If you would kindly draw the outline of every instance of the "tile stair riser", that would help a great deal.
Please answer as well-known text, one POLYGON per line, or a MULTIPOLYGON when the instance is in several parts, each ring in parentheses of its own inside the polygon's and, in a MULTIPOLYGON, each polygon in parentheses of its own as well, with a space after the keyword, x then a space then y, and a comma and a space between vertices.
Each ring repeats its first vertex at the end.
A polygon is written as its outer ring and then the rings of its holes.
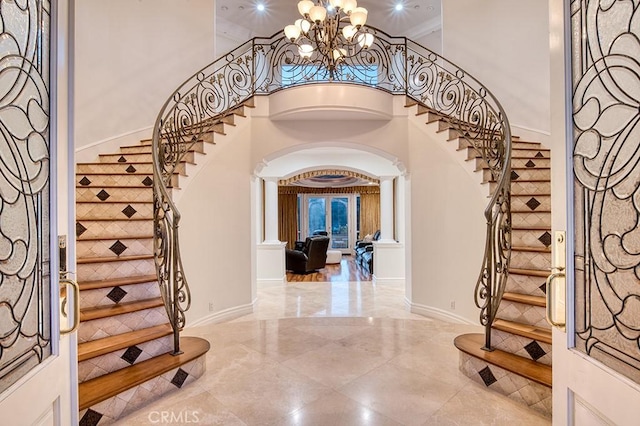
POLYGON ((153 220, 128 220, 124 219, 118 220, 102 220, 80 219, 75 222, 81 225, 87 230, 78 235, 78 229, 76 229, 76 239, 80 240, 92 238, 113 238, 114 235, 126 235, 129 237, 148 237, 153 231, 153 220))
POLYGON ((506 291, 509 292, 545 297, 546 295, 545 291, 546 285, 544 277, 531 276, 523 275, 509 274, 506 285, 506 291))
POLYGON ((520 230, 514 229, 512 232, 512 246, 519 246, 542 247, 550 247, 544 244, 545 240, 544 236, 548 233, 550 236, 550 231, 540 230, 520 230), (540 240, 542 237, 543 241, 540 240))
MULTIPOLYGON (((89 408, 103 415, 99 424, 100 426, 112 424, 118 419, 127 415, 168 393, 180 389, 171 382, 176 376, 179 369, 188 373, 188 375, 182 386, 183 387, 191 383, 203 375, 206 368, 205 357, 204 355, 164 374, 97 404, 89 408)), ((79 412, 79 418, 82 419, 88 409, 79 412)), ((193 417, 190 421, 196 422, 193 417)))
POLYGON ((523 269, 550 270, 551 264, 551 253, 526 252, 513 250, 511 254, 511 258, 510 267, 512 268, 523 269))
POLYGON ((517 227, 534 226, 542 226, 551 227, 551 215, 548 213, 530 213, 512 212, 512 222, 513 226, 517 227))
POLYGON ((76 253, 78 258, 109 257, 143 255, 149 255, 153 254, 153 242, 152 238, 146 238, 144 239, 125 239, 121 240, 113 239, 109 239, 93 241, 78 241, 76 245, 77 249, 76 253), (117 250, 122 245, 122 251, 115 252, 110 249, 115 245, 117 250))
POLYGON ((153 219, 153 204, 148 202, 144 203, 110 203, 108 199, 106 202, 76 203, 76 216, 78 220, 97 219, 114 219, 124 220, 145 218, 149 219, 153 219), (132 216, 128 216, 122 211, 125 211, 132 216))
POLYGON ((485 362, 460 351, 460 368, 461 372, 482 386, 502 394, 531 408, 550 418, 552 413, 552 389, 532 381, 494 365, 485 362), (479 373, 488 366, 497 381, 487 387, 479 373))
POLYGON ((152 156, 150 153, 142 154, 125 154, 120 153, 116 154, 103 154, 99 156, 99 163, 125 163, 148 162, 152 162, 152 156))
MULTIPOLYGON (((215 138, 215 134, 212 132, 206 132, 201 135, 200 134, 199 140, 206 143, 213 143, 215 138)), ((148 146, 152 145, 152 140, 153 139, 149 138, 148 139, 144 139, 140 140, 141 145, 148 146)), ((224 130, 224 127, 218 127, 218 130, 224 130)))
MULTIPOLYGON (((129 186, 152 186, 153 173, 147 174, 126 174, 128 175, 110 174, 93 175, 89 174, 76 174, 76 186, 89 187, 120 186, 126 187, 129 186), (92 182, 86 185, 81 182, 85 177, 92 182)), ((175 174, 172 178, 172 185, 177 187, 179 183, 179 176, 175 174)))
POLYGON ((525 324, 533 325, 540 328, 549 329, 550 327, 546 321, 545 314, 545 308, 539 306, 535 306, 503 299, 498 307, 497 318, 520 323, 525 324))
POLYGON ((97 202, 101 201, 106 202, 110 201, 113 202, 117 201, 138 202, 153 201, 153 191, 151 187, 145 188, 115 188, 76 188, 76 197, 77 201, 90 201, 97 202), (99 198, 98 195, 103 190, 110 195, 104 201, 99 198))
MULTIPOLYGON (((128 173, 127 170, 131 165, 135 169, 137 173, 144 173, 152 175, 153 173, 153 166, 150 159, 149 162, 135 164, 121 163, 99 163, 83 164, 81 163, 76 166, 76 174, 89 173, 128 173)), ((186 171, 186 164, 182 163, 176 167, 176 172, 184 175, 186 171)))
MULTIPOLYGON (((149 144, 141 144, 138 146, 129 146, 120 148, 121 153, 126 155, 133 154, 151 154, 152 150, 152 146, 149 144)), ((189 150, 200 153, 204 153, 204 142, 197 142, 189 147, 189 150)))
MULTIPOLYGON (((512 160, 511 164, 513 168, 537 168, 546 167, 546 168, 550 167, 550 159, 535 159, 517 158, 512 160), (535 165, 530 166, 532 162, 535 165)), ((480 158, 475 158, 476 166, 476 170, 480 170, 484 168, 486 163, 480 158)))
POLYGON ((129 348, 125 348, 103 355, 86 360, 78 363, 78 381, 81 383, 86 381, 139 363, 143 361, 172 351, 173 349, 173 337, 169 335, 156 339, 131 346, 132 350, 127 353, 129 348), (136 349, 132 347, 134 346, 142 351, 134 358, 127 358, 136 349), (131 363, 125 359, 133 361, 131 363))
MULTIPOLYGON (((530 158, 535 161, 535 160, 540 159, 550 158, 550 152, 537 149, 521 148, 512 148, 512 157, 521 157, 530 158)), ((479 156, 476 151, 472 150, 467 150, 467 160, 472 160, 480 157, 479 156)), ((459 146, 458 149, 464 149, 469 145, 467 144, 464 146, 459 146)))
MULTIPOLYGON (((156 280, 152 282, 119 286, 126 294, 122 298, 118 300, 118 303, 126 303, 156 298, 161 296, 159 286, 156 280)), ((80 291, 80 304, 81 308, 88 307, 100 307, 115 306, 116 302, 107 296, 117 287, 107 287, 98 289, 86 290, 80 291)))
MULTIPOLYGON (((514 172, 519 176, 516 178, 512 178, 512 181, 523 180, 550 180, 550 169, 531 169, 513 169, 512 173, 514 172)), ((489 170, 483 170, 483 180, 488 183, 491 179, 491 174, 489 170)))
MULTIPOLYGON (((540 152, 541 146, 540 144, 534 144, 518 142, 513 141, 512 144, 512 155, 514 155, 518 152, 518 156, 528 156, 526 155, 521 155, 526 151, 531 152, 533 157, 540 152)), ((459 137, 460 133, 450 128, 449 133, 449 140, 452 141, 456 140, 458 144, 457 150, 459 150, 476 145, 464 137, 459 137)), ((543 156, 548 156, 548 151, 543 151, 542 152, 543 156), (547 155, 543 155, 547 152, 547 155)))
MULTIPOLYGON (((535 194, 550 194, 551 188, 550 181, 535 182, 517 181, 512 181, 511 188, 512 196, 522 194, 528 194, 526 195, 535 194)), ((497 185, 495 182, 490 182, 490 191, 492 194, 497 185)))
POLYGON ((511 199, 511 206, 512 210, 519 211, 529 211, 534 212, 538 210, 547 212, 551 210, 551 197, 548 195, 516 195, 512 194, 511 199))
POLYGON ((157 307, 119 315, 87 321, 82 321, 78 329, 78 341, 82 343, 129 332, 168 323, 168 318, 164 306, 157 307))
MULTIPOLYGON (((545 365, 551 365, 552 361, 552 346, 544 342, 536 341, 537 344, 545 354, 540 356, 536 361, 526 349, 527 345, 531 345, 534 340, 529 338, 523 337, 499 330, 492 329, 492 346, 496 349, 515 354, 522 357, 538 362, 545 365)), ((534 353, 536 357, 542 355, 534 353)))
POLYGON ((144 259, 142 260, 127 260, 111 262, 80 264, 77 265, 77 275, 79 281, 94 281, 135 276, 148 275, 156 274, 155 260, 151 259, 144 259))

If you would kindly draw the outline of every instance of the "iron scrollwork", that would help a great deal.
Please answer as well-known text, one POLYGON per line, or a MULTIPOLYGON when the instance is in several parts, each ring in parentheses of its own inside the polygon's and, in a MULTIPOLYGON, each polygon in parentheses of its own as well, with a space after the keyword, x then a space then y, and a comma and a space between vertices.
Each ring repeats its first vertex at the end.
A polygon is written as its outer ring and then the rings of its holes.
POLYGON ((178 88, 166 102, 157 118, 153 134, 155 225, 155 254, 159 280, 166 308, 171 319, 177 348, 179 331, 184 327, 184 314, 191 302, 180 256, 178 230, 180 215, 170 196, 171 177, 190 148, 214 129, 225 115, 255 95, 268 95, 288 87, 317 83, 359 84, 412 98, 447 120, 481 155, 498 185, 485 212, 487 223, 487 239, 483 267, 476 289, 476 302, 481 311, 481 321, 487 328, 487 348, 490 348, 491 326, 506 283, 511 247, 510 178, 511 135, 508 120, 498 101, 484 86, 464 71, 433 52, 403 37, 392 37, 377 29, 367 28, 376 37, 372 46, 346 58, 330 72, 322 64, 303 59, 295 47, 281 34, 266 38, 254 38, 198 72, 178 88))
POLYGON ((0 230, 0 393, 45 359, 51 355, 51 279, 49 251, 50 234, 49 221, 50 180, 49 175, 49 38, 50 6, 48 1, 11 1, 0 2, 0 18, 2 25, 0 56, 0 145, 0 210, 2 217, 0 230))
POLYGON ((574 146, 573 153, 575 208, 576 348, 640 384, 640 229, 637 224, 640 219, 640 112, 640 59, 638 55, 640 48, 638 23, 640 11, 632 2, 605 2, 597 0, 576 0, 571 3, 574 54, 573 89, 574 146))

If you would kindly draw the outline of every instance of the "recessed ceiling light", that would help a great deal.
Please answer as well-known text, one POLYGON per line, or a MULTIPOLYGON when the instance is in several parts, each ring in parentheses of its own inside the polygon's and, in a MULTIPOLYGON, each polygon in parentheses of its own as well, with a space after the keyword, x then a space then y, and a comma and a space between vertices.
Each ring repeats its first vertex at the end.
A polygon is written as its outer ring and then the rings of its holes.
POLYGON ((404 10, 403 9, 403 5, 401 3, 397 3, 395 6, 395 10, 398 11, 404 10))
POLYGON ((265 9, 265 8, 264 4, 260 3, 258 3, 257 6, 256 5, 258 11, 264 11, 265 9))

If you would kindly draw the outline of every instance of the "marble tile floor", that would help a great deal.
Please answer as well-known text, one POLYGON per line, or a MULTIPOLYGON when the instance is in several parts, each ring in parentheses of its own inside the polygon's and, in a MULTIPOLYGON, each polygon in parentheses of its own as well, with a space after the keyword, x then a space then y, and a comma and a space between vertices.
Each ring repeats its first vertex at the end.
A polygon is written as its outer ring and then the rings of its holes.
POLYGON ((224 425, 346 425, 549 425, 550 421, 525 406, 484 388, 458 371, 458 353, 452 342, 458 334, 478 331, 480 327, 449 323, 412 314, 404 307, 404 289, 357 282, 291 283, 286 286, 260 289, 254 313, 229 322, 187 329, 185 334, 207 338, 213 346, 207 356, 207 371, 199 380, 121 419, 117 425, 180 424, 224 425))

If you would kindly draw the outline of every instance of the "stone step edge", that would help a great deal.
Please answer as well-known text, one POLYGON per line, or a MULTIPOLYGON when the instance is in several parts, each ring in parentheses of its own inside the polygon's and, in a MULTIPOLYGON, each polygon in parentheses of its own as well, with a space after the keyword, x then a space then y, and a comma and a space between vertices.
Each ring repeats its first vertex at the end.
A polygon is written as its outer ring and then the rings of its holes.
POLYGON ((80 289, 81 291, 88 290, 92 290, 104 288, 118 287, 122 286, 140 284, 148 283, 157 281, 157 275, 144 275, 142 276, 137 276, 122 278, 104 280, 90 281, 79 282, 80 289))
POLYGON ((518 275, 529 276, 542 277, 546 278, 547 277, 551 274, 551 272, 546 270, 526 269, 514 268, 509 268, 509 274, 518 275))
POLYGON ((177 355, 164 354, 114 372, 84 382, 78 385, 79 403, 79 410, 84 410, 116 395, 183 365, 205 354, 210 348, 210 344, 207 340, 195 337, 184 337, 180 339, 182 354, 177 355))
POLYGON ((551 330, 538 327, 529 324, 525 324, 501 319, 496 319, 492 326, 495 329, 512 334, 546 343, 552 345, 552 335, 551 330))
POLYGON ((80 314, 80 322, 84 322, 99 319, 111 317, 163 306, 163 301, 161 297, 124 303, 108 306, 96 307, 81 309, 80 314))
POLYGON ((454 344, 457 349, 469 355, 528 379, 548 387, 552 387, 552 370, 550 366, 538 363, 511 353, 506 352, 496 349, 491 352, 480 349, 484 344, 484 336, 481 334, 464 334, 457 336, 454 340, 454 344))
POLYGON ((518 303, 535 306, 542 307, 546 307, 546 298, 542 296, 537 296, 526 294, 507 292, 503 294, 502 300, 505 300, 518 303))
POLYGON ((167 336, 172 334, 172 329, 169 323, 164 324, 120 334, 78 344, 78 362, 80 362, 146 342, 167 336))
POLYGON ((523 252, 529 252, 546 253, 550 254, 551 252, 551 248, 549 247, 544 247, 524 246, 512 246, 512 251, 523 252))

